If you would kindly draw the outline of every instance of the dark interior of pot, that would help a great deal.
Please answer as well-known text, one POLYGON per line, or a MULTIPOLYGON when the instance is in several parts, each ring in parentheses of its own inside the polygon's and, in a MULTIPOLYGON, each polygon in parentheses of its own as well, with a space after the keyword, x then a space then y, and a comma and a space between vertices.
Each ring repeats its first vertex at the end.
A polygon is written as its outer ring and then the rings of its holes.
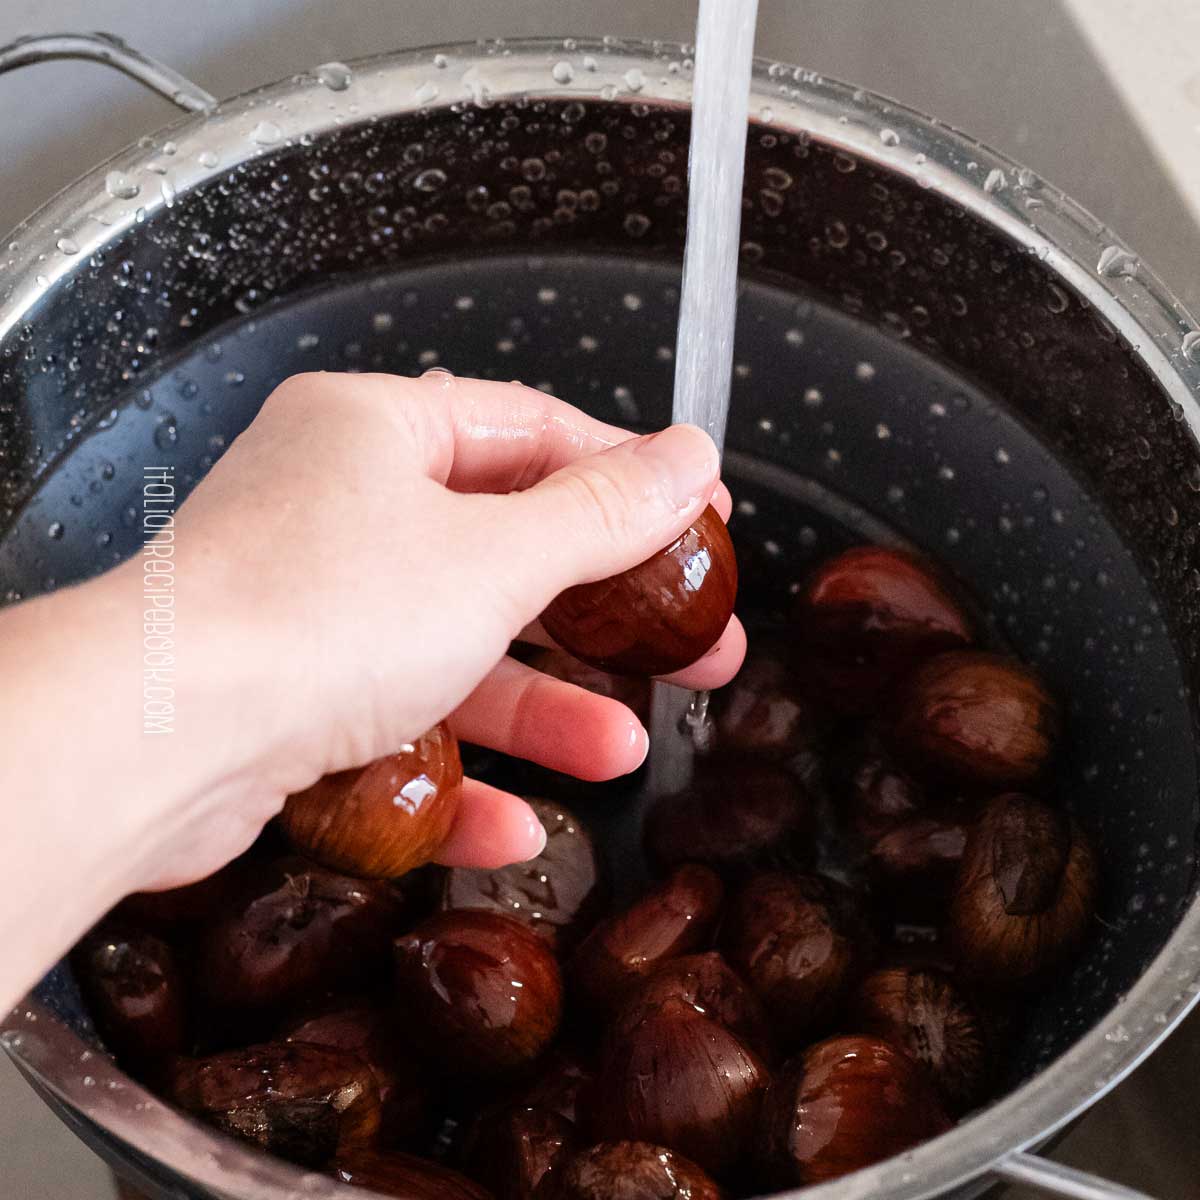
MULTIPOLYGON (((1195 444, 1137 353, 1047 266, 932 190, 804 137, 757 125, 750 135, 743 231, 743 281, 727 466, 745 582, 740 607, 754 618, 782 612, 808 564, 855 540, 912 544, 945 564, 974 596, 996 639, 1038 665, 1069 706, 1069 736, 1052 786, 1096 838, 1105 874, 1099 925, 1076 967, 1039 993, 1007 1070, 1013 1083, 1042 1066, 1103 1015, 1164 943, 1193 892, 1198 816, 1192 688, 1200 649, 1196 532, 1200 527, 1200 465, 1195 444)), ((172 464, 186 487, 199 480, 281 379, 300 370, 380 370, 412 375, 438 363, 460 374, 524 380, 626 426, 657 426, 669 420, 675 322, 686 208, 687 113, 644 104, 531 101, 396 117, 269 153, 152 216, 45 302, 0 350, 3 584, 11 601, 103 570, 138 546, 143 465, 172 464)), ((82 1028, 63 969, 44 987, 82 1028)))

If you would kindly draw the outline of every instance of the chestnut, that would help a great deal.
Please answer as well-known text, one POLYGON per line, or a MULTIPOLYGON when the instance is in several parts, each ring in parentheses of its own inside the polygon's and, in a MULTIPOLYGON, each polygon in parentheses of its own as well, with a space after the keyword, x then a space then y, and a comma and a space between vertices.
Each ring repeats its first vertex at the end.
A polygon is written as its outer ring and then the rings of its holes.
POLYGON ((923 1065, 927 1070, 948 1111, 962 1113, 982 1097, 991 1073, 991 1054, 986 1021, 964 991, 946 972, 931 968, 889 967, 874 971, 861 982, 852 1001, 854 1027, 883 1038, 923 1065))
POLYGON ((628 1031, 609 1040, 590 1100, 592 1134, 602 1140, 642 1140, 664 1145, 687 1156, 704 1169, 718 1175, 735 1164, 750 1147, 768 1074, 761 1059, 728 1028, 693 1011, 680 1010, 650 1015, 628 1031))
POLYGON ((494 870, 450 869, 445 874, 441 898, 442 909, 483 909, 501 912, 525 923, 558 953, 567 952, 594 921, 605 898, 600 863, 591 838, 576 816, 564 807, 546 800, 528 798, 547 835, 546 847, 535 859, 494 870))
POLYGON ((771 1083, 764 1100, 755 1153, 762 1184, 772 1188, 807 1186, 842 1176, 902 1152, 950 1127, 923 1067, 887 1041, 869 1036, 838 1036, 819 1042, 784 1066, 771 1083))
POLYGON ((772 1041, 765 1012, 760 1001, 716 951, 701 954, 687 955, 659 964, 630 996, 618 1012, 609 1033, 609 1039, 623 1040, 643 1021, 651 1016, 693 1012, 717 1021, 735 1034, 761 1058, 769 1062, 772 1057, 772 1041))
POLYGON ((565 650, 587 664, 616 675, 647 676, 667 675, 698 660, 718 641, 732 615, 737 588, 737 564, 729 534, 717 511, 709 505, 695 522, 671 544, 637 566, 608 579, 572 587, 558 596, 541 615, 542 628, 565 650))
POLYGON ((556 1112, 520 1105, 497 1107, 479 1114, 468 1136, 464 1164, 473 1177, 487 1185, 499 1200, 533 1200, 535 1194, 545 1196, 551 1189, 558 1169, 576 1149, 574 1125, 556 1112))
POLYGON ((940 917, 945 899, 953 886, 965 847, 969 820, 965 814, 951 813, 944 816, 919 816, 911 818, 884 833, 868 846, 868 864, 874 884, 909 913, 940 917))
POLYGON ((1074 819, 1041 801, 1016 793, 999 796, 986 804, 969 832, 949 909, 947 937, 964 967, 974 978, 998 987, 1021 987, 1067 959, 1079 946, 1092 921, 1096 906, 1097 864, 1088 840, 1074 819))
POLYGON ((699 763, 694 779, 684 791, 660 798, 648 812, 643 830, 646 848, 651 861, 665 869, 690 861, 701 862, 725 873, 776 858, 787 861, 804 856, 810 847, 814 818, 813 803, 799 781, 781 767, 752 759, 720 758, 699 763))
POLYGON ((360 1150, 339 1157, 333 1173, 340 1182, 403 1200, 494 1200, 489 1192, 460 1173, 430 1160, 405 1153, 374 1150, 360 1150))
POLYGON ((830 787, 836 802, 845 807, 850 821, 859 834, 870 843, 898 824, 925 811, 930 803, 923 785, 899 764, 876 726, 868 726, 841 744, 830 762, 830 787))
POLYGON ((395 942, 395 979, 398 1003, 440 1062, 457 1071, 492 1076, 526 1066, 539 1056, 557 1033, 562 1013, 562 981, 552 950, 528 926, 511 917, 487 911, 463 910, 438 913, 395 942))
POLYGON ((547 1200, 725 1200, 721 1188, 697 1165, 671 1149, 638 1141, 600 1142, 577 1154, 560 1168, 547 1200))
POLYGON ((894 684, 922 660, 940 652, 970 644, 973 638, 971 623, 935 567, 913 555, 884 547, 859 545, 833 557, 816 568, 800 594, 797 612, 806 668, 812 671, 820 685, 820 694, 844 714, 860 715, 877 710, 894 684))
POLYGON ((552 677, 577 686, 602 697, 616 700, 630 708, 645 726, 649 721, 651 684, 647 678, 615 675, 598 669, 558 649, 545 649, 536 654, 530 661, 529 665, 552 677))
POLYGON ((159 1070, 165 1058, 184 1050, 186 1031, 184 988, 171 946, 154 935, 105 922, 88 933, 75 948, 70 959, 90 1014, 107 1047, 125 1064, 141 1072, 159 1070))
POLYGON ((208 998, 222 1009, 247 1012, 275 1010, 329 990, 344 992, 385 971, 399 913, 399 897, 386 882, 352 879, 294 857, 263 865, 223 913, 201 932, 197 949, 197 976, 208 998))
POLYGON ((238 859, 212 874, 193 883, 161 891, 131 893, 118 904, 112 915, 119 920, 161 932, 171 932, 180 927, 193 926, 209 918, 229 901, 230 896, 243 885, 247 872, 247 863, 242 859, 238 859))
POLYGON ((394 753, 377 759, 360 769, 348 770, 325 776, 307 790, 287 798, 280 819, 283 831, 299 851, 328 868, 367 878, 397 877, 433 859, 448 835, 457 811, 464 776, 456 738, 443 722, 394 753))
POLYGON ((794 1046, 832 1017, 840 1000, 860 973, 873 948, 872 939, 849 890, 825 877, 771 872, 754 876, 738 891, 730 905, 721 932, 721 945, 730 964, 744 977, 762 1001, 773 1022, 774 1031, 784 1046, 794 1046))
POLYGON ((179 1106, 232 1135, 255 1144, 269 1152, 307 1166, 320 1166, 336 1154, 371 1144, 378 1130, 380 1119, 379 1095, 371 1069, 354 1057, 315 1045, 275 1042, 224 1052, 198 1059, 178 1059, 173 1066, 169 1094, 179 1106))
POLYGON ((939 655, 922 664, 906 682, 898 697, 893 743, 897 753, 917 772, 970 787, 993 789, 1029 783, 1042 773, 1060 733, 1061 722, 1057 704, 1036 672, 1015 660, 979 651, 960 651, 939 655))
POLYGON ((712 713, 715 729, 715 744, 721 752, 779 760, 788 759, 802 752, 815 750, 823 739, 826 721, 814 698, 801 690, 794 672, 788 668, 783 648, 756 639, 743 666, 733 681, 713 694, 712 713))
POLYGON ((593 1074, 576 1059, 559 1050, 552 1053, 536 1080, 518 1094, 517 1099, 522 1105, 556 1113, 572 1123, 576 1123, 580 1098, 593 1084, 593 1074))
POLYGON ((685 864, 675 869, 665 881, 647 891, 627 909, 599 923, 576 949, 572 962, 573 979, 583 999, 594 1010, 606 1010, 618 1003, 636 982, 663 961, 696 950, 705 943, 715 926, 725 890, 718 876, 709 868, 699 864, 685 864))

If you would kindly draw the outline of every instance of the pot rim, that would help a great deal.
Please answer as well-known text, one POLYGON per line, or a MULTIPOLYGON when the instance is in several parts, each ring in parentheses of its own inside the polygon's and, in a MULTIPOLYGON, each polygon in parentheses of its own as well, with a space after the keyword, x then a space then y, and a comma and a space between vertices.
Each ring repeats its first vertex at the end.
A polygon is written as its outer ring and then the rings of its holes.
MULTIPOLYGON (((0 259, 0 339, 18 326, 46 292, 87 267, 88 259, 137 223, 237 165, 342 127, 425 107, 485 105, 510 96, 690 105, 690 48, 674 43, 610 39, 542 38, 417 48, 354 61, 350 86, 335 92, 309 72, 225 100, 213 112, 181 118, 114 155, 59 193, 4 240, 9 257, 0 259), (111 195, 105 180, 115 170, 140 186, 138 196, 124 200, 111 195), (569 84, 555 82, 550 70, 564 60, 574 68, 569 84)), ((1137 351, 1197 442, 1200 438, 1200 328, 1156 276, 1086 210, 1004 155, 904 105, 798 67, 756 60, 752 86, 751 120, 815 139, 909 178, 1003 232, 1069 284, 1137 351)), ((803 1192, 804 1200, 920 1200, 970 1183, 1002 1167, 1007 1155, 1035 1147, 1076 1118, 1150 1054, 1200 999, 1200 899, 1193 899, 1168 942, 1108 1015, 1032 1079, 940 1137, 897 1157, 803 1192)), ((108 1133, 195 1184, 239 1200, 343 1197, 341 1185, 246 1147, 171 1109, 94 1051, 32 995, 0 1022, 0 1044, 41 1087, 108 1133)), ((779 1200, 800 1200, 801 1190, 775 1193, 779 1200)))

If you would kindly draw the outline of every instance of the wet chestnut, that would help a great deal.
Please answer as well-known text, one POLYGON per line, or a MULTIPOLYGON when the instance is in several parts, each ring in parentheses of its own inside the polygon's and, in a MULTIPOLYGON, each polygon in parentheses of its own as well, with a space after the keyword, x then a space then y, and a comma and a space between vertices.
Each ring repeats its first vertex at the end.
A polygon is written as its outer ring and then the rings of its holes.
POLYGON ((178 1059, 171 1070, 170 1097, 180 1106, 227 1133, 253 1143, 266 1151, 307 1166, 320 1166, 337 1154, 369 1145, 378 1132, 380 1120, 379 1094, 370 1068, 355 1057, 315 1045, 275 1042, 225 1052, 198 1059, 178 1059))
POLYGON ((951 813, 943 816, 915 816, 885 832, 867 847, 868 863, 874 884, 884 893, 901 904, 906 912, 940 917, 945 899, 953 886, 965 847, 970 818, 964 813, 951 813))
POLYGON ((858 732, 840 745, 832 757, 830 765, 831 789, 837 803, 844 807, 853 826, 864 839, 871 842, 902 822, 925 811, 930 804, 924 786, 901 766, 876 727, 872 726, 858 732))
POLYGON ((399 912, 399 897, 386 882, 360 880, 338 874, 298 858, 287 858, 263 865, 227 908, 201 934, 197 948, 197 977, 208 998, 222 1008, 234 1010, 268 1010, 310 1000, 328 991, 345 991, 385 972, 399 912))
POLYGON ((573 684, 597 695, 616 700, 630 708, 644 725, 649 721, 651 687, 648 678, 615 675, 587 664, 561 650, 545 648, 531 659, 529 665, 556 679, 573 684))
POLYGON ((946 936, 964 967, 975 978, 999 987, 1019 987, 1034 980, 1075 953, 1092 923, 1096 905, 1097 865, 1091 846, 1075 820, 1044 802, 1023 795, 1007 794, 987 803, 969 832, 950 905, 946 936))
POLYGON ((123 1062, 142 1071, 159 1069, 164 1058, 183 1051, 186 1035, 184 988, 171 946, 154 935, 107 922, 85 935, 72 954, 72 963, 91 1016, 104 1042, 123 1062))
POLYGON ((761 1059, 728 1028, 699 1014, 680 1010, 649 1016, 632 1029, 608 1041, 591 1099, 591 1132, 602 1140, 644 1140, 673 1148, 716 1175, 733 1166, 750 1147, 768 1074, 761 1059))
POLYGON ((592 839, 577 818, 564 806, 545 800, 530 798, 529 803, 548 834, 545 849, 535 859, 494 870, 451 869, 445 873, 441 897, 442 909, 483 909, 500 912, 526 923, 558 953, 567 952, 590 927, 602 906, 604 895, 600 864, 592 839))
POLYGON ((427 1159, 404 1153, 373 1150, 362 1150, 339 1157, 333 1173, 340 1182, 403 1200, 493 1200, 492 1195, 482 1187, 458 1172, 427 1159))
POLYGON ((648 812, 644 827, 644 839, 650 860, 665 869, 687 862, 701 862, 726 873, 777 858, 787 861, 806 856, 811 843, 814 818, 812 801, 797 779, 779 766, 757 760, 721 757, 701 763, 686 790, 659 799, 648 812))
POLYGON ((562 1167, 547 1200, 724 1200, 724 1192, 699 1166, 672 1150, 645 1142, 633 1141, 601 1142, 577 1154, 562 1167))
POLYGON ((844 713, 861 714, 874 711, 886 697, 892 685, 926 657, 972 642, 973 632, 968 617, 934 566, 908 553, 877 546, 859 546, 827 560, 815 570, 800 594, 797 611, 805 664, 819 679, 821 695, 844 713))
POLYGON ((556 1113, 572 1123, 577 1121, 580 1097, 592 1086, 593 1074, 576 1059, 560 1051, 554 1051, 542 1066, 538 1078, 518 1094, 517 1100, 522 1105, 556 1113))
POLYGON ((556 960, 546 942, 515 918, 487 911, 463 910, 437 914, 395 941, 395 975, 397 1003, 434 1058, 458 1072, 492 1076, 526 1066, 538 1057, 557 1033, 562 1013, 562 984, 556 960))
POLYGON ((696 950, 706 942, 714 929, 725 890, 718 876, 709 868, 698 864, 686 864, 675 869, 665 881, 649 889, 627 909, 599 923, 577 949, 572 960, 573 979, 582 997, 593 1010, 606 1010, 618 1003, 638 980, 650 973, 660 962, 696 950))
POLYGON ((691 1011, 718 1022, 734 1033, 761 1058, 769 1062, 772 1057, 772 1042, 765 1012, 760 1001, 716 951, 702 954, 687 955, 659 964, 632 993, 620 1009, 610 1029, 609 1038, 621 1041, 643 1021, 652 1016, 691 1011))
POLYGON ((940 654, 919 666, 898 694, 893 739, 894 749, 915 772, 970 787, 991 789, 1026 784, 1041 775, 1062 728, 1058 706, 1037 673, 1023 664, 999 655, 972 650, 940 654))
POLYGON ((785 1047, 799 1044, 807 1033, 831 1019, 838 1002, 861 972, 872 950, 872 940, 849 890, 823 877, 769 872, 753 877, 734 896, 722 927, 721 941, 727 960, 744 977, 763 1002, 773 1022, 775 1033, 785 1047))
POLYGON ((499 1106, 480 1114, 468 1135, 464 1163, 470 1174, 490 1188, 498 1200, 533 1200, 535 1194, 545 1195, 551 1190, 557 1171, 575 1151, 576 1141, 574 1125, 557 1113, 533 1106, 499 1106))
POLYGON ((734 680, 713 694, 712 707, 716 746, 723 752, 778 760, 816 749, 824 737, 826 722, 814 698, 802 691, 798 684, 796 673, 787 666, 784 648, 755 639, 752 651, 734 680))
POLYGON ((755 1156, 763 1186, 773 1188, 807 1186, 834 1179, 902 1152, 950 1127, 924 1068, 886 1040, 865 1036, 840 1036, 817 1043, 782 1068, 771 1083, 763 1103, 755 1156))
POLYGON ((710 505, 678 539, 649 559, 617 576, 567 589, 542 613, 542 626, 557 643, 575 657, 600 670, 619 675, 650 676, 669 674, 698 660, 718 641, 732 615, 737 588, 737 563, 727 530, 717 511, 710 505))
POLYGON ((368 878, 395 878, 433 859, 449 833, 458 805, 464 775, 457 740, 445 724, 439 724, 395 753, 376 759, 363 768, 328 774, 311 787, 288 798, 280 818, 283 831, 299 851, 328 868, 368 878))

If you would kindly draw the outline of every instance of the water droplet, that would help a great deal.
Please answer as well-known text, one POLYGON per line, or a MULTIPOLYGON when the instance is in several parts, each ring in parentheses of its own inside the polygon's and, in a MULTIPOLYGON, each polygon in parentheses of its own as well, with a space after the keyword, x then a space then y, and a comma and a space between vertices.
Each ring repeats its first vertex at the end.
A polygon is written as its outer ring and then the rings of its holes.
POLYGON ((889 426, 881 422, 876 425, 875 431, 877 439, 882 440, 887 440, 891 438, 891 431, 889 426))
POLYGON ((429 367, 437 365, 439 361, 439 355, 437 351, 432 349, 428 349, 421 352, 418 357, 419 364, 425 367, 429 367))
POLYGON ((552 77, 555 82, 564 85, 569 84, 574 78, 575 74, 574 69, 570 63, 564 60, 556 63, 552 69, 552 77))
POLYGON ((784 336, 787 344, 794 347, 798 347, 804 344, 804 334, 799 328, 791 328, 786 331, 784 336))
POLYGON ((538 290, 537 298, 540 303, 547 304, 552 304, 556 302, 558 298, 558 294, 557 290, 551 287, 543 287, 538 290))
POLYGON ((596 350, 599 344, 596 338, 590 335, 585 334, 580 337, 578 343, 580 348, 586 352, 592 352, 596 350))
POLYGON ((447 183, 446 173, 437 167, 423 170, 413 179, 412 184, 415 189, 422 192, 429 193, 436 191, 447 183))
POLYGON ((631 92, 637 93, 641 91, 645 84, 645 78, 643 72, 639 69, 635 67, 628 70, 624 75, 624 81, 626 85, 631 92))
POLYGON ((160 193, 167 208, 173 208, 177 194, 174 184, 167 178, 163 178, 160 182, 160 193))
POLYGON ((55 521, 48 526, 47 535, 53 540, 62 540, 65 531, 62 522, 55 521))
POLYGON ((263 120, 258 122, 250 132, 250 139, 258 145, 267 146, 276 144, 282 139, 283 133, 278 124, 269 120, 263 120))
POLYGON ((639 311, 643 305, 642 297, 634 293, 626 293, 623 297, 623 304, 626 309, 630 311, 639 311))
POLYGON ((178 431, 176 418, 171 414, 165 414, 159 421, 154 434, 154 442, 158 449, 165 451, 172 449, 178 442, 178 431))
POLYGON ((1051 282, 1047 284, 1049 295, 1046 301, 1046 308, 1053 314, 1059 314, 1065 311, 1069 304, 1069 297, 1065 290, 1057 284, 1051 282))
POLYGON ((1181 342, 1181 351, 1187 360, 1194 363, 1200 363, 1200 331, 1194 330, 1185 334, 1181 342))
POLYGON ((985 178, 984 187, 985 192, 989 194, 994 194, 1003 190, 1006 185, 1006 177, 1004 171, 999 168, 993 168, 985 178))
POLYGON ((1128 251, 1114 245, 1110 245, 1104 248, 1097 263, 1096 269, 1099 274, 1106 277, 1133 276, 1137 274, 1140 266, 1138 258, 1128 251))
POLYGON ((122 199, 132 199, 140 193, 140 184, 119 171, 114 170, 107 173, 105 180, 105 190, 111 197, 122 199))
POLYGON ((823 397, 821 392, 815 387, 809 387, 804 392, 802 398, 805 407, 812 408, 818 408, 823 402, 823 397))
POLYGON ((870 362, 859 362, 855 368, 855 375, 857 379, 864 382, 868 382, 874 379, 876 374, 876 369, 870 362))
POLYGON ((331 91, 338 92, 345 91, 351 84, 353 80, 353 73, 350 67, 339 61, 331 61, 318 66, 315 73, 319 82, 331 91))
POLYGON ((433 55, 432 64, 437 69, 445 69, 448 65, 448 60, 447 56, 441 53, 433 55))
POLYGON ((893 147, 899 145, 900 138, 897 132, 889 128, 885 128, 879 131, 879 140, 886 146, 893 147))
POLYGON ((216 153, 210 150, 204 150, 197 156, 197 160, 200 165, 206 168, 216 167, 218 160, 216 153))
POLYGON ((1007 465, 1010 461, 1010 454, 1004 447, 998 447, 994 453, 993 458, 996 464, 1002 466, 1007 465))
POLYGON ((439 96, 439 90, 437 86, 429 81, 425 81, 414 91, 414 99, 420 105, 427 105, 433 102, 439 96))
POLYGON ((79 250, 78 244, 72 239, 68 237, 60 237, 56 244, 59 251, 65 255, 71 256, 77 254, 79 250))

